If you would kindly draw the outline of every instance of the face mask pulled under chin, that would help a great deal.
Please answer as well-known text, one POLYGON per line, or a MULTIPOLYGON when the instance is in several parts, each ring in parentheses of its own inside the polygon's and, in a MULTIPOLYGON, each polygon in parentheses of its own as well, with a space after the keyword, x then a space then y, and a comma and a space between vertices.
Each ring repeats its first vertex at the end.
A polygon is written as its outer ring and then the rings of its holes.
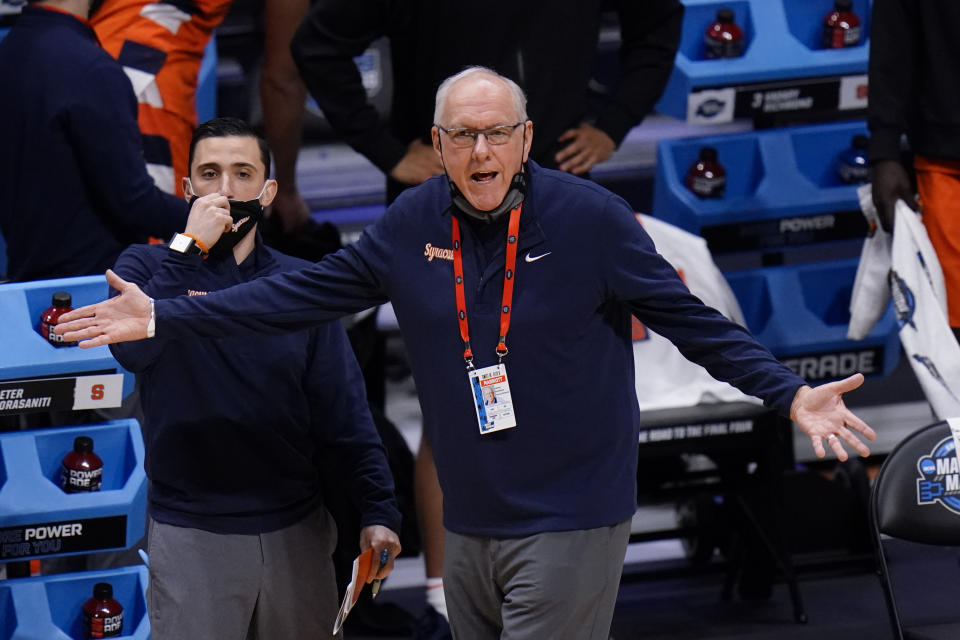
MULTIPOLYGON (((231 231, 222 234, 215 244, 210 248, 209 255, 215 258, 221 258, 232 253, 233 248, 264 218, 264 208, 260 201, 266 186, 266 182, 259 195, 254 199, 246 201, 240 201, 228 199, 229 208, 233 223, 231 231)), ((191 207, 198 197, 195 193, 188 201, 191 207)), ((192 193, 192 185, 189 185, 192 193)))
POLYGON ((501 217, 502 214, 513 209, 525 199, 527 188, 526 176, 521 166, 521 170, 514 175, 507 192, 499 205, 490 211, 482 211, 475 208, 466 198, 451 178, 448 176, 448 187, 453 204, 460 210, 472 217, 490 223, 501 217))

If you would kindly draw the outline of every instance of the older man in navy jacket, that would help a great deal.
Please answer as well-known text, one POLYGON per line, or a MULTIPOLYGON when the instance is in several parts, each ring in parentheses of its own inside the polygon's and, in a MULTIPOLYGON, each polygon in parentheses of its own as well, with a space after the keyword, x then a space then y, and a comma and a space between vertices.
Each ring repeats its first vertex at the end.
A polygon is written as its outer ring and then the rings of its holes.
POLYGON ((150 299, 131 284, 108 275, 122 296, 74 312, 58 331, 91 346, 147 337, 150 323, 161 337, 216 336, 244 331, 289 331, 391 300, 407 346, 444 497, 444 522, 447 532, 444 573, 451 624, 456 636, 470 638, 607 638, 635 501, 639 413, 634 389, 630 315, 634 315, 716 376, 790 415, 809 437, 819 457, 827 446, 845 460, 844 442, 863 456, 870 452, 854 432, 873 440, 873 431, 843 406, 841 394, 862 384, 862 375, 811 389, 741 328, 695 298, 655 248, 625 201, 595 184, 527 161, 534 127, 526 117, 524 95, 517 85, 487 69, 472 68, 446 80, 438 90, 433 142, 447 173, 404 193, 356 243, 310 267, 204 297, 157 300, 153 314, 150 299), (483 405, 483 389, 494 387, 497 405, 483 405))

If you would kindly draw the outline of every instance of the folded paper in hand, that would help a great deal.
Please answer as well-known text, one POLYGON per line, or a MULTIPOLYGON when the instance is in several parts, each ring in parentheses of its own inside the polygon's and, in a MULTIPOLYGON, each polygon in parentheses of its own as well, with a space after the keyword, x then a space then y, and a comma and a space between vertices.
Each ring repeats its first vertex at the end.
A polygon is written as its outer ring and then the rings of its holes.
POLYGON ((373 562, 373 548, 371 547, 359 555, 353 562, 351 580, 346 589, 344 597, 333 628, 333 635, 337 635, 341 630, 345 620, 351 610, 358 600, 373 562))

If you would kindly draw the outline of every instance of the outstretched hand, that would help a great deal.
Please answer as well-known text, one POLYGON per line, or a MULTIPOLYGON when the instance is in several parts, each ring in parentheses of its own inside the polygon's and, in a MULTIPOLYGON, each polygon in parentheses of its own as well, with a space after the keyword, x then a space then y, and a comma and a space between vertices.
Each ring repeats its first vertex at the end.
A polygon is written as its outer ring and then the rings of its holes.
POLYGON ((799 429, 810 437, 815 454, 819 459, 826 455, 825 443, 841 462, 847 460, 848 455, 843 445, 844 441, 862 457, 870 456, 870 451, 855 431, 870 441, 876 440, 876 434, 868 425, 847 409, 842 399, 842 394, 857 388, 863 383, 863 374, 857 373, 843 380, 824 384, 813 388, 804 385, 798 390, 791 407, 790 417, 796 422, 799 429))
POLYGON ((66 342, 79 341, 80 348, 90 348, 115 343, 142 339, 147 337, 147 328, 150 317, 150 298, 135 284, 123 280, 111 270, 107 270, 106 277, 108 284, 114 289, 121 291, 120 295, 102 302, 78 308, 61 316, 58 323, 53 329, 55 333, 63 336, 66 342))

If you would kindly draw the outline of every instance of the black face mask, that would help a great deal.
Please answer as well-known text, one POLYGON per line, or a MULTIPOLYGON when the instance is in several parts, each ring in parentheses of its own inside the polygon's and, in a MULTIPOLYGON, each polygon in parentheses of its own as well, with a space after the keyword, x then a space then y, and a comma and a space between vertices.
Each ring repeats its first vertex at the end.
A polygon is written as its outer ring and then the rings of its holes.
MULTIPOLYGON (((233 227, 230 232, 223 233, 217 241, 210 249, 209 255, 218 259, 231 254, 233 249, 264 217, 264 208, 258 199, 244 201, 228 200, 230 212, 233 222, 233 227)), ((198 196, 193 195, 189 202, 191 207, 198 196)))

